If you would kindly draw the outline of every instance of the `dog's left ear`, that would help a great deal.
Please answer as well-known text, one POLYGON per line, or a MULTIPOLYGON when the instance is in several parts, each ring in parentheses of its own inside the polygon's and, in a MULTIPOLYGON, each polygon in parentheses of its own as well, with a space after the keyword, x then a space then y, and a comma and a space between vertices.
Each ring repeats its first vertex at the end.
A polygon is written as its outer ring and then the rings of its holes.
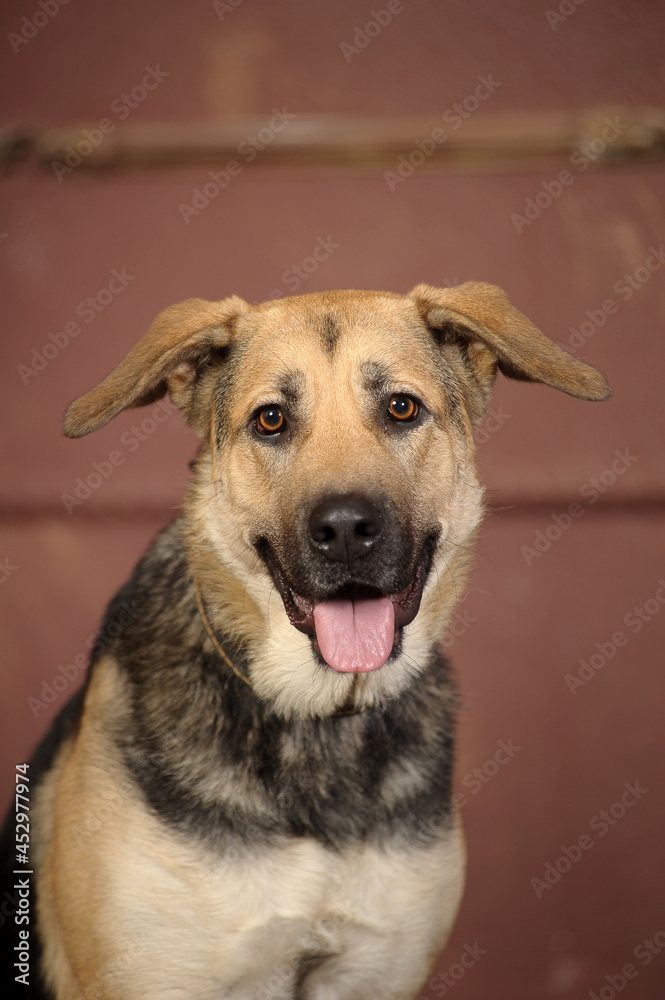
POLYGON ((544 335, 520 312, 513 306, 504 292, 496 286, 482 282, 468 282, 453 288, 438 288, 425 284, 418 284, 408 295, 413 298, 424 321, 443 343, 462 342, 472 350, 468 356, 484 394, 488 398, 497 369, 510 378, 544 383, 579 398, 600 401, 609 395, 609 387, 602 373, 570 356, 544 335))
POLYGON ((200 433, 204 432, 192 405, 193 387, 197 377, 211 360, 222 355, 232 339, 234 322, 240 314, 250 311, 252 307, 240 297, 233 296, 218 302, 190 299, 167 308, 158 315, 147 332, 113 372, 96 387, 72 403, 66 411, 64 429, 68 437, 81 437, 101 427, 124 409, 148 404, 160 398, 168 391, 190 425, 200 433))

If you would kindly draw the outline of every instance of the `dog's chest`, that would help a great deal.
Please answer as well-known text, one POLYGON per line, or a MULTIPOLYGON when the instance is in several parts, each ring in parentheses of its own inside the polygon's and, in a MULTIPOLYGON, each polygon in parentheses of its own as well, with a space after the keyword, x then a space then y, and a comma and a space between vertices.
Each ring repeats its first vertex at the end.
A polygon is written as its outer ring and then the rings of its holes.
POLYGON ((146 902, 149 897, 149 920, 159 922, 160 934, 147 942, 145 955, 133 970, 139 981, 144 973, 153 990, 156 968, 167 984, 197 985, 193 996, 218 1000, 220 988, 230 1000, 263 995, 275 998, 309 997, 406 996, 417 980, 458 902, 464 861, 457 831, 454 827, 424 848, 381 848, 367 843, 342 852, 330 851, 308 837, 262 849, 230 850, 217 860, 189 857, 189 851, 167 859, 156 841, 151 849, 125 859, 137 881, 148 889, 139 906, 128 897, 133 874, 126 869, 116 893, 124 895, 124 930, 139 939, 145 936, 146 902), (177 920, 163 920, 167 913, 177 914, 177 920), (395 992, 384 993, 387 982, 395 992), (308 992, 299 992, 306 981, 308 992))
POLYGON ((41 932, 57 925, 60 906, 68 899, 74 917, 68 953, 57 960, 63 997, 99 986, 99 977, 112 977, 116 996, 134 1000, 152 995, 167 1000, 189 995, 201 1000, 236 1000, 264 996, 277 1000, 306 997, 310 1000, 401 1000, 413 996, 439 946, 459 902, 463 877, 463 850, 458 829, 452 821, 414 842, 368 840, 333 849, 313 837, 281 836, 242 844, 236 836, 220 850, 172 828, 151 811, 104 749, 106 739, 98 729, 73 750, 70 745, 42 789, 44 835, 52 831, 53 847, 42 868, 41 932), (85 865, 70 832, 104 811, 105 822, 85 840, 85 865), (58 809, 52 814, 50 803, 55 784, 59 786, 58 809), (94 948, 97 963, 89 965, 90 948, 94 948), (107 763, 106 773, 98 766, 103 757, 107 763))

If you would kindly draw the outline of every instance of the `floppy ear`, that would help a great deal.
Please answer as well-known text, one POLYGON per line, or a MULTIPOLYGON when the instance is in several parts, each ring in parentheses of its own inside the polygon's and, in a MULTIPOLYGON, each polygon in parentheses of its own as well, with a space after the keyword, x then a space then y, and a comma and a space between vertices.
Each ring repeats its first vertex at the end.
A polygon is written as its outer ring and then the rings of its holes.
POLYGON ((253 308, 241 298, 234 296, 218 302, 211 302, 201 299, 190 299, 167 308, 160 313, 142 339, 129 353, 115 370, 95 388, 72 403, 66 411, 64 427, 67 437, 80 437, 100 428, 125 408, 142 406, 161 398, 167 390, 188 419, 193 386, 197 375, 210 360, 230 343, 234 319, 253 308))
POLYGON ((512 305, 504 292, 496 286, 482 282, 468 282, 453 288, 438 288, 425 284, 418 284, 408 295, 414 299, 424 321, 435 332, 442 343, 460 343, 487 400, 497 369, 510 378, 543 383, 577 397, 589 400, 600 400, 609 396, 609 388, 605 379, 597 370, 573 358, 540 332, 527 318, 512 305))

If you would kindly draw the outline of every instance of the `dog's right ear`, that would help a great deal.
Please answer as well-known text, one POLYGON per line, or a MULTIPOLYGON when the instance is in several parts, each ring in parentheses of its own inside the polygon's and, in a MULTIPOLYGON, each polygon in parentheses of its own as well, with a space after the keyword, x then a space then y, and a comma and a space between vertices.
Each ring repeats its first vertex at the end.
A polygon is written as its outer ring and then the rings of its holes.
POLYGON ((158 315, 143 338, 129 353, 115 370, 95 388, 72 403, 66 411, 64 426, 66 436, 81 437, 101 427, 126 408, 142 406, 159 399, 168 391, 190 424, 200 433, 202 429, 190 419, 192 390, 197 376, 212 358, 219 355, 231 342, 235 318, 253 308, 237 295, 218 302, 211 302, 201 299, 190 299, 167 308, 158 315))

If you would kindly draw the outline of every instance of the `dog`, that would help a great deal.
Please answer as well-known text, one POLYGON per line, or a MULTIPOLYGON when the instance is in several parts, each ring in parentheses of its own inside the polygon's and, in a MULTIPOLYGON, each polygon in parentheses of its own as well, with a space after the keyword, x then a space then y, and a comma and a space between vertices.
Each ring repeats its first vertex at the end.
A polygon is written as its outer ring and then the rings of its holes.
POLYGON ((192 299, 165 309, 117 369, 66 411, 65 434, 76 438, 100 428, 124 409, 152 403, 167 392, 201 442, 182 513, 157 539, 107 609, 84 689, 67 705, 31 765, 31 816, 37 927, 29 946, 39 951, 45 998, 119 1000, 263 1000, 408 1000, 416 995, 450 932, 462 893, 465 863, 462 831, 451 800, 456 690, 439 645, 464 586, 484 495, 475 470, 473 432, 484 416, 497 371, 593 401, 609 395, 605 377, 555 346, 491 284, 470 282, 445 290, 421 283, 408 294, 334 290, 251 305, 235 296, 216 302, 192 299))

